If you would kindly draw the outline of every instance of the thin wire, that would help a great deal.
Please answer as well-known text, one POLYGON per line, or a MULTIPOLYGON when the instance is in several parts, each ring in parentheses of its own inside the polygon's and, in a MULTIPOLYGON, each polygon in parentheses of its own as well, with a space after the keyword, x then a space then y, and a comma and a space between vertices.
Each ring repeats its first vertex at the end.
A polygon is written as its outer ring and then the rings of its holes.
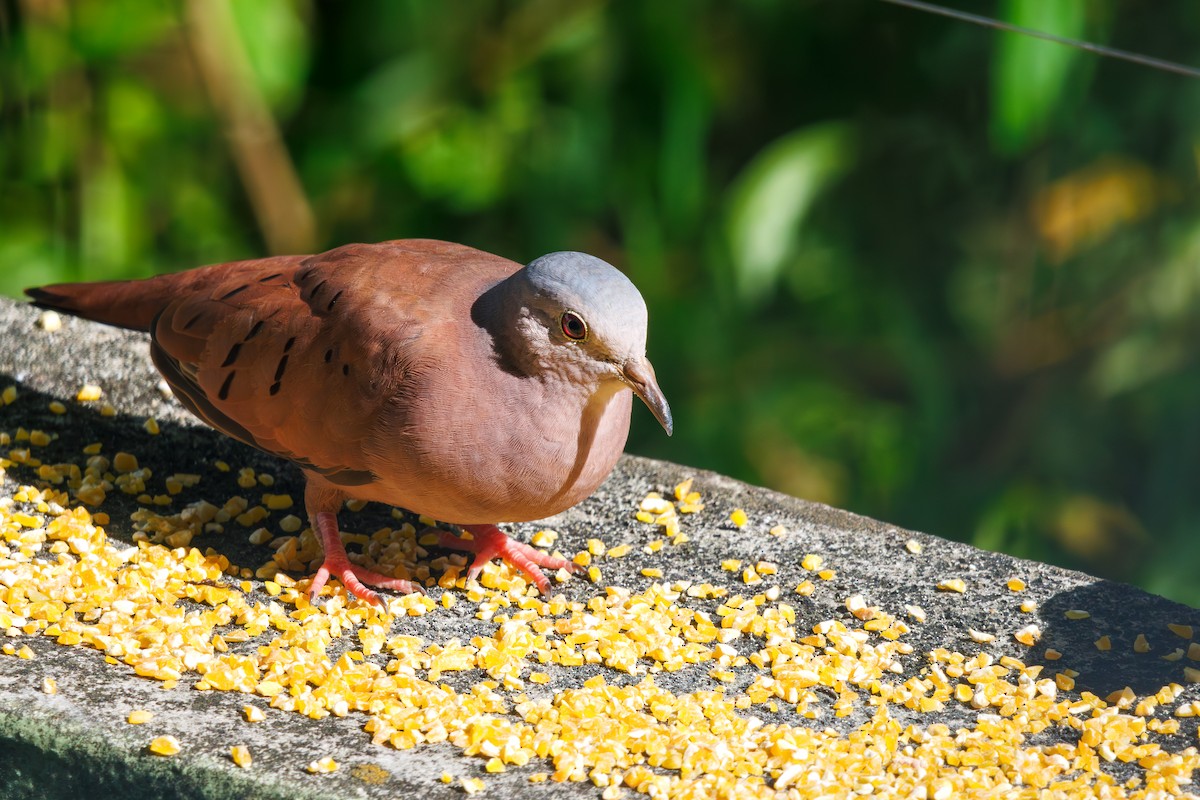
POLYGON ((952 9, 919 0, 881 0, 892 4, 982 26, 1033 37, 1084 50, 1099 55, 1113 58, 1193 78, 1200 78, 1200 69, 1140 54, 1108 47, 1090 42, 1060 36, 991 18, 952 9))

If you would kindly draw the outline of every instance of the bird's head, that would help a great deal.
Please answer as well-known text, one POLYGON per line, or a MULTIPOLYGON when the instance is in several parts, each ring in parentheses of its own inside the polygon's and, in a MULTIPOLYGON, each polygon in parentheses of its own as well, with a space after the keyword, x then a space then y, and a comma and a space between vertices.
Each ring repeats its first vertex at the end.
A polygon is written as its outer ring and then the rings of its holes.
POLYGON ((584 384, 618 381, 628 386, 646 405, 670 436, 673 424, 669 406, 656 380, 654 369, 646 357, 647 311, 643 298, 631 281, 615 267, 596 257, 577 252, 555 252, 536 259, 505 281, 504 304, 516 314, 516 337, 524 357, 539 370, 558 372, 584 384))

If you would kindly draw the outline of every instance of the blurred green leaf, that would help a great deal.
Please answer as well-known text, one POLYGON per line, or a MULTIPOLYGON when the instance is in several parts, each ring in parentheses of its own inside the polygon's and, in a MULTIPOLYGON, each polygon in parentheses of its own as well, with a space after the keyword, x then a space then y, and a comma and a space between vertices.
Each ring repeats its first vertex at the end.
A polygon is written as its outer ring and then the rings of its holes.
POLYGON ((742 172, 731 189, 726 221, 726 233, 735 272, 735 285, 744 301, 760 301, 774 288, 801 235, 801 225, 819 195, 851 166, 852 158, 852 130, 844 123, 825 123, 793 132, 764 148, 742 172))
MULTIPOLYGON (((1004 152, 1015 153, 1024 150, 1046 130, 1049 119, 1063 99, 1072 67, 1086 56, 1075 48, 1018 34, 998 32, 992 77, 992 110, 991 131, 993 140, 1004 152)), ((1000 17, 1022 27, 1075 39, 1085 39, 1088 3, 1078 0, 1003 0, 1000 17)))

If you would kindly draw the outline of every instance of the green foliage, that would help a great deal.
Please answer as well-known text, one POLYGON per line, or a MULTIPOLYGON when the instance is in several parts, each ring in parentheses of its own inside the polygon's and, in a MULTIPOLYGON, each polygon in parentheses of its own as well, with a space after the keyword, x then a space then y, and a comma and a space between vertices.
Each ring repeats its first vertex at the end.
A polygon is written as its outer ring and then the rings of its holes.
MULTIPOLYGON (((933 533, 1102 573, 1200 604, 1193 572, 1200 559, 1200 374, 1197 370, 1200 239, 1195 142, 1200 123, 1200 82, 878 3, 780 0, 734 3, 391 2, 309 3, 298 0, 71 0, 0 6, 0 292, 57 280, 129 277, 267 253, 281 230, 314 248, 408 236, 452 238, 524 261, 554 249, 585 249, 621 265, 642 289, 651 310, 650 354, 676 413, 676 437, 666 440, 647 413, 636 412, 631 450, 713 469, 933 533), (220 32, 216 60, 203 57, 205 24, 220 32)), ((1055 33, 1199 64, 1200 14, 1184 0, 1163 0, 1149 16, 1136 3, 1011 0, 954 4, 1055 33)))

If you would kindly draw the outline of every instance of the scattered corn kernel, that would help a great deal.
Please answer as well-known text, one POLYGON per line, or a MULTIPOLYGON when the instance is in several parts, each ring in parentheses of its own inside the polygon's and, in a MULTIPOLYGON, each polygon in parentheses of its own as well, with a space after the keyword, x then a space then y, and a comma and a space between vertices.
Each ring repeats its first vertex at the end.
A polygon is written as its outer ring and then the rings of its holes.
POLYGON ((1094 642, 1095 647, 1102 652, 1106 652, 1111 650, 1111 640, 1109 636, 1103 635, 1094 642))
POLYGON ((967 587, 964 580, 957 578, 940 581, 936 587, 939 590, 960 593, 965 593, 967 587))
POLYGON ((243 745, 236 745, 231 748, 230 755, 233 762, 238 766, 242 768, 249 768, 252 763, 252 757, 248 748, 243 745))
POLYGON ((42 311, 37 319, 36 324, 39 328, 47 332, 55 332, 61 329, 63 325, 61 315, 53 310, 48 309, 42 311))
POLYGON ((1031 647, 1041 639, 1042 633, 1040 627, 1036 624, 1030 624, 1020 629, 1014 634, 1014 638, 1023 645, 1031 647))
POLYGON ((738 528, 741 528, 747 524, 748 518, 744 510, 737 508, 732 511, 729 518, 733 525, 738 528))
POLYGON ((84 384, 77 393, 76 400, 80 402, 87 402, 99 400, 103 396, 103 391, 100 386, 93 384, 84 384))
POLYGON ((1064 612, 1065 617, 1070 620, 1081 620, 1090 618, 1090 613, 1084 610, 1072 609, 1064 612))
POLYGON ((160 428, 156 419, 152 417, 145 419, 143 427, 146 432, 152 435, 158 435, 160 432, 160 428))
POLYGON ((1185 625, 1172 623, 1168 623, 1167 628, 1176 635, 1186 639, 1191 639, 1193 636, 1193 627, 1190 625, 1185 625))
POLYGON ((1007 581, 1006 585, 1009 590, 1013 592, 1020 592, 1025 590, 1027 584, 1021 578, 1013 577, 1007 581))
POLYGON ((905 547, 908 552, 912 554, 921 554, 923 550, 923 547, 921 543, 915 539, 910 538, 905 542, 905 547))
POLYGON ((340 765, 331 757, 327 756, 320 759, 311 761, 306 767, 306 771, 312 774, 326 774, 331 773, 337 770, 340 765))
POLYGON ((129 713, 127 720, 128 724, 143 724, 149 721, 153 718, 152 712, 142 709, 135 709, 129 713))
POLYGON ((62 403, 58 401, 52 401, 48 404, 48 408, 53 414, 62 415, 66 413, 66 406, 62 403))
POLYGON ((167 757, 175 755, 180 752, 181 746, 177 738, 171 735, 165 735, 156 738, 151 741, 148 746, 149 751, 154 754, 167 757))

